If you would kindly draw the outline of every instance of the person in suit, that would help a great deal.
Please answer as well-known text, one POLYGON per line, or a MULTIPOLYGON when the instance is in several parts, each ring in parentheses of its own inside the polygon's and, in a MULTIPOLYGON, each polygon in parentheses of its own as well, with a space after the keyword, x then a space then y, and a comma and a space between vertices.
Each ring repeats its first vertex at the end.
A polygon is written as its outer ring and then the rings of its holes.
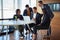
MULTIPOLYGON (((23 13, 23 16, 29 16, 31 20, 32 16, 31 18, 32 11, 33 13, 31 6, 30 8, 28 4, 25 6, 26 8, 23 13)), ((29 29, 27 25, 25 25, 26 33, 26 35, 29 31, 29 29)))
POLYGON ((31 40, 36 40, 37 38, 37 30, 44 29, 48 29, 50 25, 50 20, 51 22, 49 14, 45 12, 48 12, 44 9, 46 8, 42 9, 43 13, 43 20, 41 20, 41 23, 37 25, 34 26, 33 31, 33 39, 31 40))
MULTIPOLYGON (((41 23, 41 17, 44 15, 37 12, 37 7, 33 7, 33 13, 31 14, 31 18, 33 19, 30 19, 35 21, 35 23, 33 23, 29 24, 30 28, 33 28, 33 26, 37 25, 41 23)), ((33 31, 34 30, 30 29, 31 31, 32 33, 33 31)))
MULTIPOLYGON (((33 13, 31 15, 31 20, 34 20, 36 22, 34 23, 29 24, 29 27, 31 28, 33 28, 34 25, 37 25, 41 23, 41 17, 44 15, 37 12, 37 7, 33 7, 33 13)), ((32 33, 33 31, 34 30, 30 29, 31 31, 32 33)))
POLYGON ((23 13, 23 16, 30 16, 30 20, 31 18, 32 11, 33 13, 31 6, 30 8, 28 4, 25 6, 26 8, 23 13))
MULTIPOLYGON (((55 16, 54 15, 52 11, 48 5, 49 4, 44 4, 43 1, 38 1, 38 5, 42 8, 41 9, 45 8, 45 9, 49 15, 51 20, 53 20, 51 19, 55 16)), ((51 34, 51 26, 50 26, 47 32, 47 36, 50 36, 51 34)))
MULTIPOLYGON (((21 13, 20 9, 16 9, 16 13, 13 17, 13 20, 24 20, 23 17, 20 13, 21 13)), ((23 36, 24 26, 22 25, 18 25, 18 29, 21 35, 20 34, 21 39, 23 36)))

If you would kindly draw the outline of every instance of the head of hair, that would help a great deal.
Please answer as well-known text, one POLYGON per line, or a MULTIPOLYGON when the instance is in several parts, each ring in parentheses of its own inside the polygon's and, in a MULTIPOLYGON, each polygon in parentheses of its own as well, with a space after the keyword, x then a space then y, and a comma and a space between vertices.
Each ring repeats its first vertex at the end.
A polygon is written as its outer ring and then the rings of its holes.
POLYGON ((16 14, 17 14, 19 10, 20 12, 20 9, 16 9, 16 14))
POLYGON ((37 10, 37 7, 33 7, 33 9, 37 10))
POLYGON ((38 1, 38 3, 42 4, 44 2, 42 1, 38 1))
POLYGON ((25 7, 29 7, 28 3, 25 7))
POLYGON ((46 15, 47 11, 45 8, 44 8, 42 9, 43 13, 45 13, 46 15))

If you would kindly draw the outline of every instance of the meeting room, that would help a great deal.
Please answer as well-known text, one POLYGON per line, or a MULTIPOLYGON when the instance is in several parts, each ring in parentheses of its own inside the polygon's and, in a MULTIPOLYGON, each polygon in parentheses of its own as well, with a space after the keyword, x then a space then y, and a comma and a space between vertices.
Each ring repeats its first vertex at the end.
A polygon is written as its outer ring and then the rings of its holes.
POLYGON ((60 32, 60 0, 0 0, 0 40, 60 40, 60 34, 59 36, 60 32))

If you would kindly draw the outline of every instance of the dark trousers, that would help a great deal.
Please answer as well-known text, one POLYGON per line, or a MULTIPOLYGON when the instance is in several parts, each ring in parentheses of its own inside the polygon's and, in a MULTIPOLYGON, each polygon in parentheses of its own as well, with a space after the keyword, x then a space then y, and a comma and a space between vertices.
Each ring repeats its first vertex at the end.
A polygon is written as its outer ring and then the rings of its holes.
POLYGON ((22 36, 23 34, 22 33, 24 30, 24 26, 23 25, 19 25, 18 28, 19 31, 22 36))
POLYGON ((29 30, 30 27, 31 28, 36 25, 33 23, 29 24, 29 25, 29 29, 28 26, 26 25, 25 24, 25 29, 26 31, 29 30))
POLYGON ((51 26, 49 26, 47 33, 48 36, 51 35, 51 26))
POLYGON ((41 30, 48 29, 50 27, 48 26, 37 25, 33 27, 33 34, 37 34, 37 30, 41 30))

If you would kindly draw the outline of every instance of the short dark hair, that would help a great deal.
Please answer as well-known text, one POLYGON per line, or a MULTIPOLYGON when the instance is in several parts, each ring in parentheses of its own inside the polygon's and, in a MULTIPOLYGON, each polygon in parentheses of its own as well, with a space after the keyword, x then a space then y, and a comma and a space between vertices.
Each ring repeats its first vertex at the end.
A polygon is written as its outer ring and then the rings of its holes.
POLYGON ((33 7, 33 9, 37 10, 37 7, 33 7))
POLYGON ((17 12, 21 10, 20 9, 16 9, 16 13, 19 13, 17 12))
POLYGON ((42 4, 44 2, 42 1, 38 1, 38 3, 42 4))
POLYGON ((25 7, 29 7, 28 3, 25 7))

